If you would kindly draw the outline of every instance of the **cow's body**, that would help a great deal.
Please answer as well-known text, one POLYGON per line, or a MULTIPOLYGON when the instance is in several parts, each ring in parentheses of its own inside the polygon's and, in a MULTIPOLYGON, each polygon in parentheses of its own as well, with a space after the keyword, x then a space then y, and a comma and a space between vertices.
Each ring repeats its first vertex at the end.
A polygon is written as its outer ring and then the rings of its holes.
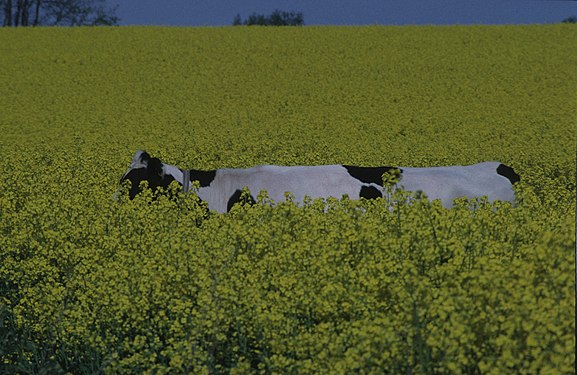
POLYGON ((121 178, 131 180, 132 184, 130 195, 131 199, 137 194, 140 181, 147 180, 153 189, 159 186, 166 187, 175 180, 185 188, 190 185, 189 181, 199 181, 200 187, 197 191, 199 198, 208 203, 209 209, 219 212, 227 212, 239 199, 243 188, 247 187, 254 196, 263 190, 267 191, 269 197, 276 202, 284 201, 286 192, 291 192, 296 202, 302 202, 305 196, 313 198, 341 197, 345 195, 352 199, 381 197, 383 193, 382 178, 383 173, 397 169, 400 173, 400 180, 398 184, 408 191, 423 191, 429 199, 440 199, 445 207, 451 207, 454 199, 460 197, 474 198, 486 195, 490 201, 500 200, 513 202, 514 198, 512 184, 519 180, 519 176, 510 168, 498 162, 488 162, 467 166, 458 166, 423 168, 397 167, 358 167, 342 165, 302 166, 277 166, 265 165, 244 169, 221 169, 210 171, 184 170, 163 163, 142 151, 138 151, 135 155, 129 171, 121 178))

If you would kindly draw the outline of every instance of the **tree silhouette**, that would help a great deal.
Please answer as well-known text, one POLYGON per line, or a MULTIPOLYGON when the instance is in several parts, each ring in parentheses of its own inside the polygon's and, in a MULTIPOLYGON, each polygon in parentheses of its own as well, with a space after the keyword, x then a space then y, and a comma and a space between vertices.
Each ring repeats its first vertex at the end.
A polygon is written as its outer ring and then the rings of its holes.
POLYGON ((119 20, 115 13, 116 8, 105 8, 105 0, 0 0, 0 24, 5 27, 32 26, 77 26, 88 25, 92 26, 105 25, 117 25, 119 20))
POLYGON ((243 21, 239 13, 233 18, 233 25, 237 26, 244 25, 252 26, 250 25, 273 26, 300 26, 304 25, 304 17, 302 12, 289 12, 278 10, 276 10, 268 16, 262 14, 252 13, 247 19, 243 21))

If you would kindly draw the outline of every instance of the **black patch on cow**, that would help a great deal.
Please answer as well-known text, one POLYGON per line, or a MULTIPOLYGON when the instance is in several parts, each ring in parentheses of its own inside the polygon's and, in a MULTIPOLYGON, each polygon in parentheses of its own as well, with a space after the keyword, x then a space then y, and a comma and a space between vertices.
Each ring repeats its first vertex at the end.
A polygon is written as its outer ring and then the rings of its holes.
POLYGON ((209 186, 214 179, 216 174, 216 170, 203 171, 199 170, 191 169, 190 172, 190 180, 193 181, 199 181, 200 185, 200 187, 205 187, 209 186))
MULTIPOLYGON (((382 175, 392 170, 399 169, 396 167, 362 167, 343 165, 347 170, 348 173, 354 178, 364 183, 374 183, 383 186, 382 175)), ((399 171, 402 173, 402 170, 399 171)))
POLYGON ((162 162, 157 158, 151 158, 147 163, 147 171, 149 174, 149 178, 157 179, 159 182, 162 177, 162 162))
POLYGON ((131 181, 131 186, 129 192, 130 199, 134 199, 136 195, 141 192, 140 185, 141 181, 148 181, 149 188, 154 191, 161 187, 166 190, 171 182, 175 180, 173 176, 169 174, 163 175, 162 164, 159 159, 155 158, 148 159, 148 164, 146 168, 143 167, 130 170, 124 177, 121 182, 127 179, 131 181))
POLYGON ((228 201, 227 206, 227 212, 230 211, 234 204, 239 203, 254 205, 256 202, 253 196, 251 195, 247 198, 242 196, 242 191, 243 190, 237 189, 228 201))
POLYGON ((146 180, 147 173, 146 168, 142 168, 132 169, 121 179, 121 184, 125 180, 129 180, 131 183, 129 194, 130 199, 134 199, 134 198, 139 192, 139 185, 141 181, 146 180))
POLYGON ((514 172, 513 168, 510 167, 504 164, 500 164, 496 170, 498 174, 503 176, 509 179, 512 185, 513 184, 520 181, 520 176, 516 173, 514 172))
POLYGON ((372 186, 362 186, 359 194, 361 198, 372 199, 383 197, 381 193, 376 187, 372 186))
POLYGON ((163 166, 161 161, 157 158, 152 158, 148 161, 147 168, 147 180, 151 189, 155 191, 160 187, 165 189, 169 187, 168 186, 174 179, 171 175, 167 175, 163 176, 163 166))

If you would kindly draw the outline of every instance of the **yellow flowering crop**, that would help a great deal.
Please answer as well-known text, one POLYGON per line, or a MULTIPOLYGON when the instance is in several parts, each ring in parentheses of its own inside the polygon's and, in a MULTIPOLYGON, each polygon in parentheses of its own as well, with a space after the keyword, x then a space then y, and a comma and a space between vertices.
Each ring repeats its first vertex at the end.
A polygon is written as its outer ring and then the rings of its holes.
POLYGON ((0 29, 0 373, 344 373, 573 373, 575 366, 575 263, 577 28, 566 24, 540 26, 228 28, 141 28, 0 29), (396 191, 374 201, 341 199, 312 200, 299 207, 289 201, 270 205, 265 193, 252 192, 260 204, 234 207, 229 214, 208 213, 195 195, 181 195, 174 184, 174 199, 146 191, 131 202, 125 195, 111 199, 135 149, 144 149, 166 162, 184 168, 206 169, 267 164, 298 165, 327 164, 426 166, 468 164, 495 159, 512 166, 521 176, 516 205, 459 199, 452 209, 396 191))

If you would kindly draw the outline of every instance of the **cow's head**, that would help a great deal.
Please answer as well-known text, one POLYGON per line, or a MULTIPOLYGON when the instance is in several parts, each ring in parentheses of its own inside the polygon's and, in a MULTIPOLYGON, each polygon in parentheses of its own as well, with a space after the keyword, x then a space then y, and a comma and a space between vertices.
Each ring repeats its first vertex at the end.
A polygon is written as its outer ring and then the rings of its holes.
POLYGON ((167 189, 171 182, 175 180, 171 174, 165 173, 165 168, 162 162, 157 158, 151 158, 147 152, 140 150, 135 153, 129 169, 121 179, 120 183, 126 180, 131 180, 131 186, 129 192, 130 199, 133 199, 140 191, 139 185, 143 181, 147 181, 150 188, 154 191, 159 187, 167 189))

